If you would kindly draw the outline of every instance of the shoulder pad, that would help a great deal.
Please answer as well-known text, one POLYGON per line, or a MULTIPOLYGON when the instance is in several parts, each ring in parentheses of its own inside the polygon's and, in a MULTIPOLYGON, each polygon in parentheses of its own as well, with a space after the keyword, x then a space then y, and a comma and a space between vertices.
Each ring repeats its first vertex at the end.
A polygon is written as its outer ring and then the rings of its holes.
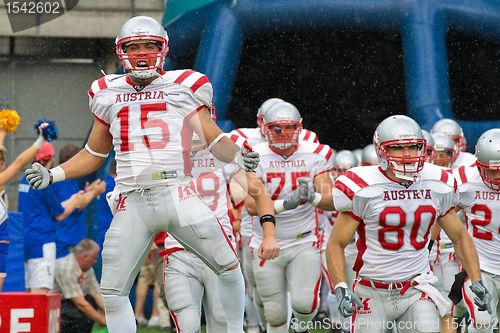
POLYGON ((211 107, 213 94, 212 86, 207 76, 199 72, 189 69, 187 70, 180 70, 168 72, 172 77, 174 83, 182 85, 190 89, 197 98, 207 107, 211 107))

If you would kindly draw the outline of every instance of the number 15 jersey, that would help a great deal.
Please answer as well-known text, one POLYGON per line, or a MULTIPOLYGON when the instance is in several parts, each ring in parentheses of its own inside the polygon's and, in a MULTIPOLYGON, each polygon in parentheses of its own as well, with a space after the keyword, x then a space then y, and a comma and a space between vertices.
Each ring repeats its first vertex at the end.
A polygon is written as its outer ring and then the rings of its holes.
POLYGON ((95 81, 88 91, 90 108, 95 118, 108 127, 112 136, 117 164, 116 183, 130 186, 146 186, 177 183, 191 176, 192 163, 189 155, 192 141, 192 130, 189 124, 190 118, 205 107, 210 107, 212 102, 212 87, 206 75, 190 70, 176 70, 162 73, 147 86, 134 86, 129 77, 124 75, 107 75, 95 81))
POLYGON ((374 280, 396 282, 408 280, 418 274, 430 271, 427 246, 430 227, 438 218, 447 214, 449 210, 454 208, 457 198, 455 188, 455 179, 451 174, 434 165, 426 163, 420 174, 421 179, 405 186, 388 178, 383 170, 378 166, 357 167, 349 170, 343 175, 337 178, 333 192, 335 208, 339 211, 348 213, 356 220, 360 222, 357 232, 359 237, 357 243, 358 255, 353 268, 360 276, 374 280))

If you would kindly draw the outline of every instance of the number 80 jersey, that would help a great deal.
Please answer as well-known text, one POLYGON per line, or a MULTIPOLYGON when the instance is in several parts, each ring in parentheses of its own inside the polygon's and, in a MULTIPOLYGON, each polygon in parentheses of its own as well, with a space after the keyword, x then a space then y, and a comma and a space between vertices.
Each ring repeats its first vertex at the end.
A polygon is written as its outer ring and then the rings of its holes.
POLYGON ((132 186, 145 186, 176 183, 191 175, 192 164, 189 156, 192 139, 192 131, 188 120, 204 107, 210 107, 212 102, 212 87, 206 75, 190 70, 163 72, 147 86, 134 86, 128 76, 108 75, 95 81, 88 91, 90 108, 95 118, 108 127, 112 136, 117 164, 117 184, 132 186))
POLYGON ((430 228, 437 218, 445 215, 453 208, 457 199, 454 176, 437 166, 426 163, 420 174, 421 179, 405 186, 388 178, 383 170, 378 166, 369 166, 352 168, 343 175, 337 178, 333 192, 335 209, 350 215, 360 223, 357 232, 359 237, 357 243, 358 255, 353 268, 361 276, 369 279, 392 282, 405 281, 420 273, 429 272, 429 268, 427 247, 430 228))

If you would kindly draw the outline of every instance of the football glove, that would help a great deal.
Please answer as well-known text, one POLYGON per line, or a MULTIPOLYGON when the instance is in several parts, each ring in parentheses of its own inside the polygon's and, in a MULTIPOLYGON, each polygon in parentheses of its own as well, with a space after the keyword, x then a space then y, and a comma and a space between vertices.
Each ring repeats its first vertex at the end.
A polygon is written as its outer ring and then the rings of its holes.
POLYGON ((362 308, 363 304, 358 296, 346 287, 348 286, 344 283, 339 283, 335 289, 334 293, 339 304, 339 311, 343 317, 348 317, 352 315, 356 309, 356 304, 362 308))
POLYGON ((43 189, 49 186, 52 182, 52 178, 49 170, 48 170, 43 166, 39 163, 36 162, 32 164, 32 168, 25 170, 26 178, 31 187, 35 189, 43 189))
POLYGON ((490 315, 492 312, 491 308, 491 304, 492 296, 484 285, 482 281, 483 280, 481 280, 474 282, 470 287, 471 291, 476 295, 476 299, 475 297, 474 302, 478 307, 478 311, 485 311, 487 310, 490 315))

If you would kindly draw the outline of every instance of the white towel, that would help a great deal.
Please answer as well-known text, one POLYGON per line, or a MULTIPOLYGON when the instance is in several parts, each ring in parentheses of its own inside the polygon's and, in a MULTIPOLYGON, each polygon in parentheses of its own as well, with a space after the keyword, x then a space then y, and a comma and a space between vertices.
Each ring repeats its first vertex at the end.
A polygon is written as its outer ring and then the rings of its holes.
POLYGON ((432 284, 437 283, 438 279, 430 270, 429 272, 420 274, 412 280, 418 283, 414 288, 425 293, 434 302, 438 309, 440 316, 442 317, 450 313, 452 305, 451 301, 442 296, 442 295, 432 284))

